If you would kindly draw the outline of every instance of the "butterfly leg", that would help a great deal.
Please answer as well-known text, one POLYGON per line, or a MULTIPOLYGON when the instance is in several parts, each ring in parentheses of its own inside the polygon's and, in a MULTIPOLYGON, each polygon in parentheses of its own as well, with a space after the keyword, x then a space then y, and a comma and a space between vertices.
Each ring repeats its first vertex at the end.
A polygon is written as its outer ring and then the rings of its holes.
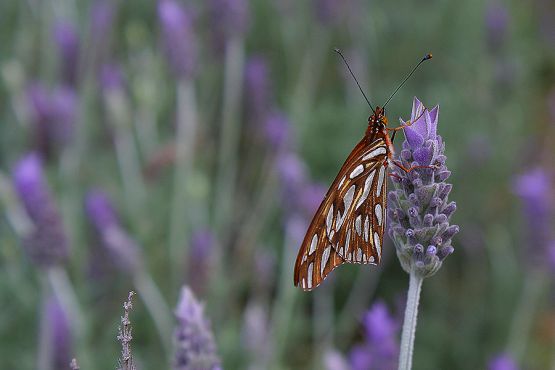
POLYGON ((408 173, 414 170, 415 169, 421 168, 426 169, 437 169, 438 167, 434 165, 424 166, 420 165, 409 167, 411 168, 406 168, 403 164, 398 161, 392 161, 395 165, 407 173, 408 173))
POLYGON ((395 136, 397 131, 393 131, 393 133, 391 137, 391 141, 393 144, 395 136))

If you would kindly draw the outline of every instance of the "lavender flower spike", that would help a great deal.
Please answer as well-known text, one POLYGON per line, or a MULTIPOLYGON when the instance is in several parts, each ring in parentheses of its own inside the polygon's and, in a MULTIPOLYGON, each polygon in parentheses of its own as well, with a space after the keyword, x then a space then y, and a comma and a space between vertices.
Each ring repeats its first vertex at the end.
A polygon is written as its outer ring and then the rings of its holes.
POLYGON ((14 167, 12 177, 15 189, 34 227, 23 238, 23 246, 31 261, 42 267, 50 267, 67 259, 69 252, 68 240, 64 231, 61 217, 51 195, 43 172, 42 163, 37 154, 31 153, 22 158, 14 167))
POLYGON ((404 130, 406 139, 403 143, 403 148, 397 159, 405 169, 393 168, 393 181, 395 189, 388 194, 390 205, 387 212, 390 218, 389 233, 395 244, 398 258, 402 267, 409 275, 409 285, 402 333, 398 370, 411 370, 419 300, 423 279, 432 275, 438 271, 447 255, 455 251, 451 245, 451 239, 459 230, 458 226, 449 224, 449 219, 456 209, 456 203, 447 201, 452 185, 445 182, 450 174, 445 164, 446 158, 444 154, 445 146, 437 131, 439 107, 437 106, 431 110, 426 109, 418 99, 414 98, 410 123, 404 130))
POLYGON ((488 366, 488 370, 518 370, 518 366, 510 356, 506 354, 501 354, 496 357, 495 357, 489 362, 488 366))
POLYGON ((213 335, 209 327, 209 323, 205 317, 203 312, 204 308, 202 304, 198 302, 189 288, 185 286, 182 288, 179 300, 175 312, 176 317, 178 321, 178 325, 175 331, 175 351, 173 367, 174 370, 213 370, 220 369, 220 362, 216 352, 216 347, 213 335))
POLYGON ((168 62, 174 73, 179 77, 191 77, 194 73, 196 69, 197 52, 193 26, 193 21, 190 15, 181 4, 173 0, 161 0, 158 6, 158 15, 161 25, 162 40, 168 62))
POLYGON ((451 239, 459 230, 459 226, 450 224, 449 219, 456 209, 456 204, 447 200, 453 186, 445 181, 451 175, 445 164, 446 158, 444 154, 445 145, 437 132, 439 107, 437 106, 431 110, 426 109, 418 99, 414 98, 411 119, 412 125, 404 129, 406 139, 398 159, 406 168, 417 166, 434 166, 434 169, 421 168, 408 172, 397 167, 393 168, 393 181, 395 189, 389 193, 389 234, 395 244, 398 257, 404 270, 409 274, 413 269, 420 277, 429 277, 437 272, 445 258, 455 250, 451 245, 451 239))

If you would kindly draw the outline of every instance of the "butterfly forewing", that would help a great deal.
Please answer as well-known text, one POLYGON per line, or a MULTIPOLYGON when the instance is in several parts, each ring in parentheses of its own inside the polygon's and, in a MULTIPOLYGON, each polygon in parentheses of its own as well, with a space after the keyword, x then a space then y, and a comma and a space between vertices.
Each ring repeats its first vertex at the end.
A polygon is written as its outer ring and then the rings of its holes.
POLYGON ((385 202, 386 180, 387 146, 384 135, 378 135, 371 140, 366 137, 357 144, 340 170, 313 219, 302 244, 295 264, 295 284, 306 290, 311 290, 320 284, 329 272, 342 263, 379 263, 381 255, 381 246, 384 230, 386 206, 385 202))

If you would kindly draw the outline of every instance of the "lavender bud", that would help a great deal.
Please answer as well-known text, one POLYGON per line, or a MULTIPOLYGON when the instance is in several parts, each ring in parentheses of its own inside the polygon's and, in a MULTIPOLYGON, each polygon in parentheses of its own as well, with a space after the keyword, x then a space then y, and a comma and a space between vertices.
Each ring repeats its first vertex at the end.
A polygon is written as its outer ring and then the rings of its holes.
POLYGON ((495 357, 489 362, 488 366, 488 370, 518 370, 518 367, 514 360, 507 354, 500 354, 495 357))
POLYGON ((114 258, 117 266, 128 272, 135 272, 142 263, 141 258, 141 251, 135 242, 122 227, 114 207, 106 194, 99 190, 90 190, 85 197, 85 209, 88 220, 94 228, 97 236, 100 240, 102 245, 114 258))
POLYGON ((61 75, 65 84, 69 86, 75 86, 77 79, 77 71, 79 60, 79 56, 80 42, 78 32, 75 26, 68 22, 60 21, 55 24, 53 33, 55 42, 58 49, 59 57, 61 68, 61 75))
POLYGON ((245 91, 246 95, 245 104, 250 120, 256 123, 260 123, 270 110, 272 98, 272 90, 268 65, 266 59, 260 56, 255 56, 248 59, 245 69, 245 91))
POLYGON ((184 286, 181 291, 180 297, 175 312, 178 323, 174 335, 174 344, 175 348, 173 366, 173 370, 194 370, 198 369, 215 370, 220 366, 220 362, 216 352, 216 346, 209 322, 205 317, 203 304, 199 303, 189 288, 184 286))
POLYGON ((266 119, 265 124, 265 132, 266 140, 275 151, 283 147, 287 142, 289 134, 289 128, 290 124, 286 116, 278 112, 269 115, 266 119))
POLYGON ((399 159, 411 162, 410 166, 428 166, 433 163, 440 168, 418 168, 408 173, 398 168, 394 169, 394 173, 402 179, 401 185, 395 184, 393 192, 398 199, 396 203, 408 216, 409 221, 408 225, 404 223, 398 218, 391 218, 388 227, 396 232, 391 232, 396 248, 398 257, 404 270, 409 273, 414 270, 422 277, 431 276, 439 269, 444 258, 452 252, 451 239, 458 230, 456 225, 449 226, 449 218, 456 208, 453 203, 448 203, 447 198, 452 186, 443 182, 450 176, 450 172, 445 166, 444 153, 444 144, 441 138, 437 133, 438 113, 438 106, 431 110, 426 109, 419 100, 414 98, 411 120, 413 124, 405 129, 406 140, 403 144, 403 150, 399 159), (399 232, 399 228, 406 228, 406 233, 399 232), (429 246, 425 251, 423 245, 429 246))
POLYGON ((193 21, 190 14, 181 4, 174 0, 161 0, 158 5, 158 15, 161 26, 162 39, 165 53, 169 64, 176 76, 182 78, 191 78, 196 71, 197 59, 196 41, 193 28, 193 21))
POLYGON ((72 335, 68 316, 66 312, 55 297, 50 297, 45 304, 44 309, 44 316, 45 324, 42 328, 47 331, 47 337, 50 344, 50 353, 51 367, 55 369, 65 369, 70 362, 72 351, 72 335))
POLYGON ((23 247, 32 262, 43 267, 50 267, 67 259, 69 251, 69 246, 60 215, 48 188, 43 172, 42 163, 37 154, 32 153, 27 155, 17 162, 12 173, 12 180, 17 194, 33 224, 33 228, 27 235, 23 235, 23 247))
POLYGON ((363 319, 365 330, 364 342, 356 346, 350 353, 350 362, 352 370, 377 369, 393 369, 397 367, 397 359, 399 351, 398 335, 400 326, 398 321, 390 312, 384 302, 378 301, 370 309, 365 315, 363 319))
POLYGON ((246 31, 248 27, 248 4, 247 0, 210 0, 208 4, 212 22, 213 39, 216 50, 220 51, 224 49, 226 41, 233 38, 242 36, 246 31))

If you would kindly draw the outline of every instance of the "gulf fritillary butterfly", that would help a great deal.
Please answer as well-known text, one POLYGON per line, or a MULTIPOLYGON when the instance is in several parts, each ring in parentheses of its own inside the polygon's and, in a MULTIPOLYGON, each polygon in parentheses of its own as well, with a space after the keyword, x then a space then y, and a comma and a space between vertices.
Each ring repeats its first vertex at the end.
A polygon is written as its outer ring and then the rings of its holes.
POLYGON ((393 143, 395 132, 411 125, 414 121, 405 123, 397 128, 387 128, 388 120, 385 113, 385 107, 399 89, 423 62, 432 58, 432 54, 427 54, 412 70, 388 99, 383 107, 373 108, 341 52, 337 48, 335 51, 341 56, 372 111, 364 137, 354 148, 341 168, 314 216, 305 236, 296 259, 294 274, 294 284, 301 287, 304 291, 309 291, 319 286, 329 273, 343 263, 372 264, 376 265, 380 263, 382 253, 383 237, 385 229, 387 205, 387 169, 389 164, 394 164, 409 172, 414 168, 407 169, 393 159, 394 150, 393 143), (393 131, 393 136, 389 138, 388 131, 393 131))

